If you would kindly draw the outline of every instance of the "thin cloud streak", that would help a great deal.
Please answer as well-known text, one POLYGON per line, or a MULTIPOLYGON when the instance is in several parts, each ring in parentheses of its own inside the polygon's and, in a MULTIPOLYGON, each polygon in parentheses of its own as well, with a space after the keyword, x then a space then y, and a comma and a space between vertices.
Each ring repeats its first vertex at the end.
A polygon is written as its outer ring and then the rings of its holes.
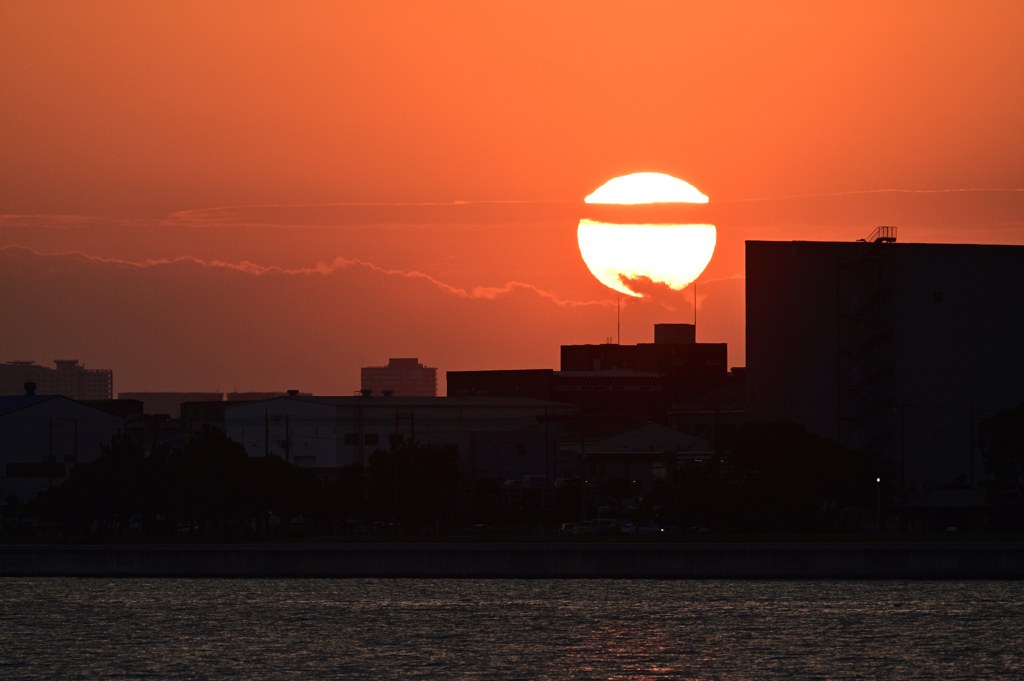
POLYGON ((805 198, 821 198, 845 196, 884 194, 935 194, 958 193, 1024 193, 1024 188, 964 188, 942 189, 928 189, 918 190, 889 188, 891 189, 857 190, 837 192, 799 194, 776 197, 766 197, 731 199, 714 202, 719 204, 728 203, 763 202, 787 200, 805 198))
POLYGON ((477 286, 468 290, 449 285, 425 273, 384 268, 362 260, 337 257, 330 263, 321 262, 311 268, 285 268, 277 266, 265 266, 247 261, 234 263, 218 260, 205 261, 191 256, 182 256, 171 259, 149 259, 139 262, 116 258, 104 258, 76 251, 53 253, 43 253, 20 246, 0 247, 0 253, 23 251, 39 257, 52 257, 71 256, 98 263, 120 265, 135 268, 145 268, 182 263, 192 263, 203 267, 229 269, 255 276, 278 274, 295 276, 312 275, 329 275, 339 270, 351 267, 362 267, 385 275, 424 280, 442 290, 462 298, 492 300, 519 290, 531 292, 561 307, 613 306, 615 301, 575 301, 565 299, 554 293, 523 282, 511 281, 500 287, 477 286))

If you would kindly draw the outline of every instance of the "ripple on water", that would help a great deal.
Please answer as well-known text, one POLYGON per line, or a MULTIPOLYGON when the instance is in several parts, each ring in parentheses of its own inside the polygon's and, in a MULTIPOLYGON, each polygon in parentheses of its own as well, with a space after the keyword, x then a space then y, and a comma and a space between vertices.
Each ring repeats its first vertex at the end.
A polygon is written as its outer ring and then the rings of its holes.
POLYGON ((728 679, 797 678, 1024 679, 1022 658, 1024 584, 1015 582, 506 580, 265 580, 0 578, 0 675, 1 679, 192 678, 435 678, 653 679, 657 678, 728 679))

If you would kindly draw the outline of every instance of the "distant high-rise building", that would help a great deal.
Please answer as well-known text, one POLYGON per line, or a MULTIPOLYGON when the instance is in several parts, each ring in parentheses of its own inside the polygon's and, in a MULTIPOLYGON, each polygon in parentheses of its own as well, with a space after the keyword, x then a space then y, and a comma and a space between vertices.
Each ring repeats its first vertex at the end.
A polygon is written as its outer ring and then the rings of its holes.
POLYGON ((418 358, 390 358, 387 366, 373 367, 362 367, 361 372, 361 390, 370 390, 377 394, 384 394, 386 390, 397 397, 433 397, 437 395, 437 368, 426 367, 418 362, 418 358))
POLYGON ((35 364, 31 361, 11 361, 0 366, 0 395, 25 395, 25 383, 36 383, 35 394, 40 395, 59 395, 78 400, 96 400, 113 399, 113 370, 87 369, 76 360, 55 360, 56 369, 35 364))

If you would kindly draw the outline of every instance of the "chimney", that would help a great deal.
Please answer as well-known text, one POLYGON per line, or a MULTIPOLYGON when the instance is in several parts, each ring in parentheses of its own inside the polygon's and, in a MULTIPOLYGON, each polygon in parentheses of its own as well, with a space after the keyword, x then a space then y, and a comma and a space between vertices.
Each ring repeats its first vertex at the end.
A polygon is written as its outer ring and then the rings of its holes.
POLYGON ((36 392, 37 384, 34 382, 25 382, 23 386, 24 387, 26 396, 36 396, 36 392))
POLYGON ((299 390, 287 390, 287 395, 290 397, 297 397, 299 394, 299 390))
POLYGON ((393 390, 383 390, 382 393, 384 397, 392 397, 394 392, 393 390))
POLYGON ((372 389, 362 389, 358 392, 365 398, 367 398, 371 397, 372 391, 373 393, 372 389))

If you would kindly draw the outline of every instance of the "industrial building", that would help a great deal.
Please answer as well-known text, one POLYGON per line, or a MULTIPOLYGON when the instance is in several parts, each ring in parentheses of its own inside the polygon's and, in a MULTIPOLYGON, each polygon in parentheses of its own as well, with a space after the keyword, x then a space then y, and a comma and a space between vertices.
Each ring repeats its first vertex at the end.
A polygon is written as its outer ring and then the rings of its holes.
POLYGON ((185 402, 221 402, 225 399, 223 393, 217 392, 122 392, 118 394, 118 400, 137 400, 143 403, 145 414, 164 414, 176 418, 181 418, 181 404, 185 402))
POLYGON ((463 486, 470 488, 481 478, 515 479, 531 474, 551 479, 566 416, 577 410, 573 405, 521 398, 489 397, 458 398, 450 397, 379 397, 366 394, 360 396, 322 397, 289 396, 226 407, 223 427, 231 439, 242 444, 250 456, 277 456, 328 476, 339 468, 351 464, 366 464, 375 450, 389 448, 413 439, 421 444, 458 445, 463 486))
POLYGON ((39 491, 62 484, 74 465, 95 460, 101 453, 101 446, 109 445, 114 434, 124 428, 125 419, 63 396, 51 395, 0 396, 0 500, 13 495, 23 501, 31 500, 39 491))
POLYGON ((631 344, 561 345, 560 370, 451 371, 447 373, 449 395, 496 395, 528 397, 576 404, 588 413, 628 415, 638 420, 665 420, 671 405, 720 388, 731 380, 727 364, 727 345, 723 343, 696 343, 694 324, 656 324, 654 343, 631 344))
POLYGON ((419 362, 417 358, 390 358, 387 366, 365 367, 361 368, 361 390, 377 394, 390 394, 396 397, 435 397, 437 393, 437 369, 425 366, 419 362))
POLYGON ((77 400, 104 400, 113 398, 113 370, 87 369, 75 359, 68 360, 54 360, 55 369, 35 364, 31 361, 10 361, 0 366, 0 395, 15 396, 24 395, 26 383, 35 383, 37 395, 60 395, 77 400))
POLYGON ((873 238, 858 242, 746 242, 747 421, 791 420, 849 447, 877 450, 895 462, 904 480, 921 486, 974 485, 984 473, 975 438, 980 421, 1024 401, 1024 318, 1020 313, 1024 294, 1024 246, 895 243, 895 228, 882 228, 873 238))

